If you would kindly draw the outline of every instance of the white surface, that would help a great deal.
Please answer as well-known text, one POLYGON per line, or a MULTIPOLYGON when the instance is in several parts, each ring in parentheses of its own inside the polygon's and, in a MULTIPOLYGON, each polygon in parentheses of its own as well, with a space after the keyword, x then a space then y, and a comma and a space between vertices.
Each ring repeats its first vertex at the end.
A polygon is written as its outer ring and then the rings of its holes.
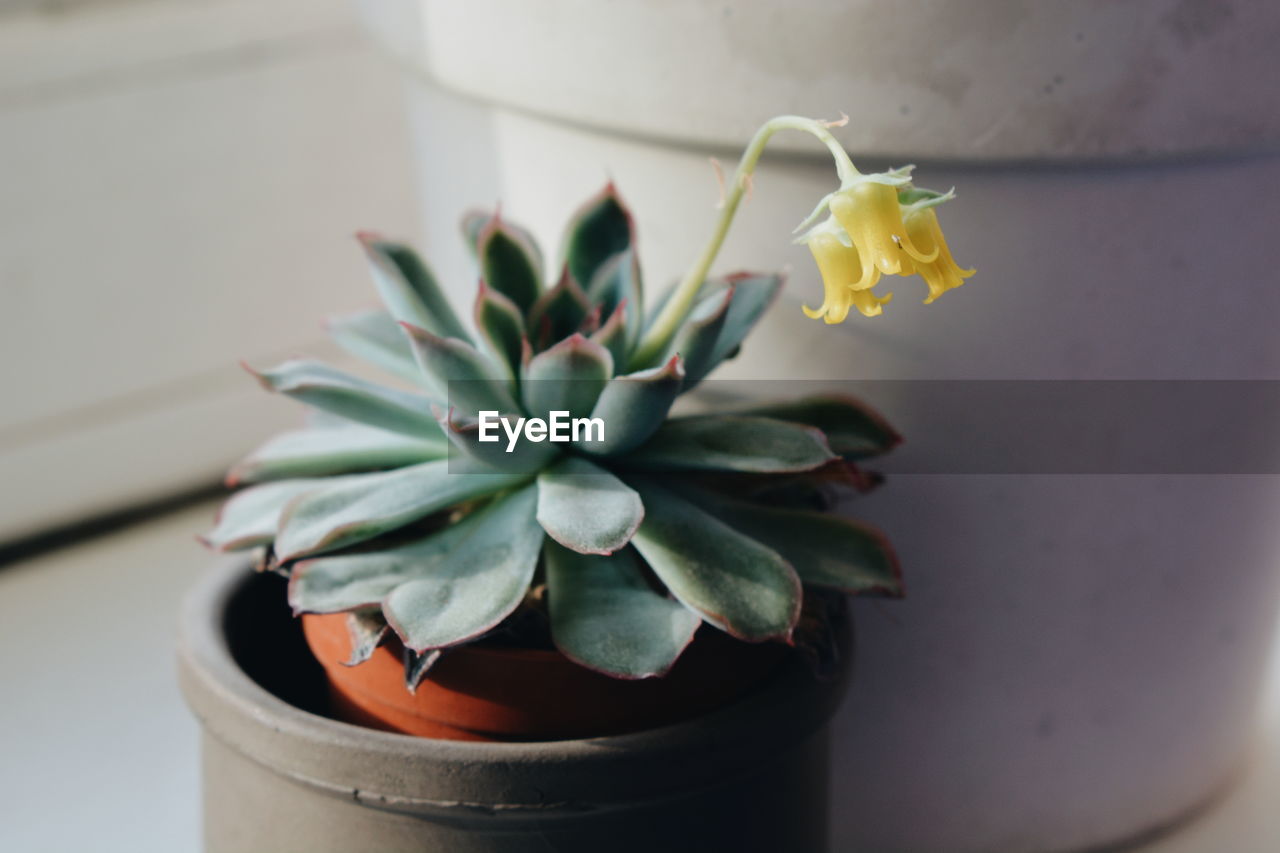
MULTIPOLYGON (((215 507, 212 503, 188 509, 93 540, 0 569, 0 849, 9 853, 62 853, 76 849, 104 853, 176 853, 198 849, 199 825, 197 727, 179 698, 173 670, 174 619, 181 595, 210 561, 192 537, 207 528, 215 507)), ((1274 853, 1280 843, 1280 749, 1271 741, 1259 746, 1255 761, 1237 787, 1199 819, 1157 843, 1136 849, 1147 853, 1274 853)), ((1269 704, 1272 725, 1280 721, 1280 691, 1273 689, 1269 704)), ((1280 667, 1273 666, 1272 687, 1280 687, 1280 667)), ((858 768, 835 766, 834 773, 856 773, 858 768)))
POLYGON ((407 122, 398 75, 367 43, 346 0, 149 0, 145 2, 43 3, 19 13, 0 10, 0 427, 0 519, 0 541, 210 481, 239 453, 297 415, 293 407, 272 405, 236 364, 242 358, 260 366, 319 344, 323 318, 373 304, 373 290, 353 233, 365 228, 411 237, 418 228, 407 122))

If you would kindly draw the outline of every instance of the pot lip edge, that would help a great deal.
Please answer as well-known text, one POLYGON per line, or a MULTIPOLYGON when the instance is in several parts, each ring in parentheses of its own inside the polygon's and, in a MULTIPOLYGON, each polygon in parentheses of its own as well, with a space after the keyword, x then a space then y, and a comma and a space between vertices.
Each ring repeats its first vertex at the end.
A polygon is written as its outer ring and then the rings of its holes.
POLYGON ((801 739, 825 723, 841 699, 848 680, 848 665, 831 683, 821 683, 801 672, 799 665, 784 666, 767 678, 766 686, 719 710, 664 726, 619 735, 546 741, 516 742, 475 742, 434 739, 376 730, 320 716, 291 705, 258 684, 235 663, 224 633, 219 628, 221 616, 234 593, 254 574, 245 558, 224 558, 205 574, 184 599, 178 640, 179 678, 186 702, 208 731, 242 752, 237 739, 212 720, 206 710, 208 702, 220 702, 238 717, 269 726, 275 734, 364 753, 403 757, 408 753, 428 760, 470 762, 487 759, 521 762, 585 761, 606 763, 620 755, 648 747, 669 754, 687 753, 700 747, 694 731, 717 718, 740 715, 762 704, 761 697, 796 693, 788 688, 808 684, 809 692, 823 699, 809 714, 787 726, 775 726, 757 733, 752 742, 758 745, 771 741, 781 746, 801 739))
MULTIPOLYGON (((471 81, 458 69, 442 66, 425 40, 397 41, 378 22, 379 14, 367 13, 360 22, 364 37, 388 63, 415 84, 426 84, 456 98, 489 108, 521 115, 556 125, 620 140, 717 153, 736 153, 746 142, 754 128, 747 128, 741 133, 729 133, 709 127, 680 132, 663 132, 652 122, 615 115, 603 120, 590 110, 572 109, 559 102, 531 103, 527 97, 490 84, 471 81)), ((1249 132, 1234 140, 1197 139, 1189 142, 1170 143, 1166 133, 1155 131, 1146 142, 1067 151, 1054 150, 1048 142, 1006 145, 993 151, 971 146, 964 148, 893 144, 883 151, 847 143, 852 154, 872 161, 923 162, 937 166, 986 169, 1063 168, 1107 168, 1190 163, 1206 163, 1280 155, 1280 127, 1260 132, 1249 132)), ((773 142, 773 152, 802 161, 822 162, 826 155, 808 145, 783 139, 773 142)), ((1159 0, 1144 0, 1143 5, 1159 10, 1159 0)), ((1064 108, 1064 117, 1079 119, 1070 109, 1064 108)), ((874 136, 881 139, 893 131, 880 130, 874 136)))

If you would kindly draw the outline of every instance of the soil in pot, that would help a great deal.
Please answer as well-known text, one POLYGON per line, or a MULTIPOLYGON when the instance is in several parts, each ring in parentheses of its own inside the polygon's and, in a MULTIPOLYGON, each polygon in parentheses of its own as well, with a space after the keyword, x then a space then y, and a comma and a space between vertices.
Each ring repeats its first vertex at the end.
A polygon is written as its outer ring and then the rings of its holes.
POLYGON ((333 716, 369 727, 427 737, 460 740, 546 740, 619 734, 660 726, 697 716, 729 703, 770 674, 787 651, 777 643, 754 645, 740 642, 705 626, 669 673, 663 677, 630 681, 612 678, 584 668, 552 649, 483 645, 463 646, 442 656, 412 694, 405 686, 402 644, 394 636, 378 648, 367 662, 347 667, 352 645, 344 614, 304 615, 301 619, 308 645, 326 673, 333 716))

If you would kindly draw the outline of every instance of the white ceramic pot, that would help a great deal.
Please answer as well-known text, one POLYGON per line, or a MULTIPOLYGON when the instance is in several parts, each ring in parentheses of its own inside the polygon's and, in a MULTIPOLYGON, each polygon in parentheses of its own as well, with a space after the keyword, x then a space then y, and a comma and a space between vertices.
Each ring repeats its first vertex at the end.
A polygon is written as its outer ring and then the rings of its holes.
MULTIPOLYGON (((780 111, 854 118, 840 133, 860 164, 917 163, 921 184, 960 191, 940 215, 959 262, 980 268, 966 287, 925 308, 920 281, 892 281, 898 297, 882 317, 829 328, 801 316, 798 301, 817 302, 819 281, 805 250, 789 246, 789 231, 835 183, 830 163, 811 139, 778 137, 781 149, 815 154, 767 158, 723 253, 721 268, 793 266, 789 292, 725 374, 755 379, 1280 379, 1280 243, 1273 235, 1280 218, 1280 87, 1256 84, 1277 79, 1280 12, 1265 4, 1142 2, 760 2, 401 2, 365 0, 373 24, 413 70, 410 102, 419 126, 428 247, 464 300, 474 284, 453 225, 459 207, 496 201, 554 248, 561 222, 608 174, 635 209, 649 287, 678 276, 708 235, 717 194, 707 155, 730 162, 758 122, 780 111)), ((1274 476, 951 476, 902 475, 856 509, 888 530, 905 558, 909 596, 903 603, 859 605, 859 679, 836 726, 834 848, 888 851, 1072 851, 1137 836, 1178 821, 1225 787, 1251 746, 1278 600, 1274 476)), ((965 425, 932 421, 927 400, 909 394, 876 401, 908 435, 965 425)), ((1189 405, 1208 435, 1231 436, 1233 427, 1189 405)))

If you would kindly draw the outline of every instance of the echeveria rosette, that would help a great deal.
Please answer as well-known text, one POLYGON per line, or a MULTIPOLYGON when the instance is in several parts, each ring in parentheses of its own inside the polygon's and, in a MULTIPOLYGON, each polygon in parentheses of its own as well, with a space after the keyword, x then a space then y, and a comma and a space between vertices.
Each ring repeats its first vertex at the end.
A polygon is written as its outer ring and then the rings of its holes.
POLYGON ((611 185, 580 208, 568 227, 562 261, 551 285, 544 280, 542 254, 529 233, 497 216, 467 216, 463 227, 483 276, 473 310, 473 335, 450 308, 430 271, 408 247, 366 234, 361 237, 385 309, 331 322, 332 336, 344 349, 416 388, 382 386, 315 362, 297 361, 254 373, 263 385, 325 414, 309 428, 272 439, 234 468, 228 482, 246 486, 226 502, 208 543, 222 550, 262 548, 265 565, 289 576, 289 601, 298 613, 348 613, 356 664, 394 631, 407 650, 406 680, 412 687, 441 650, 476 640, 534 609, 544 615, 553 643, 572 660, 618 678, 654 677, 668 671, 703 623, 747 641, 790 641, 800 615, 804 584, 858 593, 900 594, 897 563, 884 537, 869 527, 823 512, 815 501, 833 484, 861 484, 854 462, 890 449, 899 439, 880 417, 852 399, 827 397, 696 416, 670 417, 675 400, 735 352, 783 285, 779 275, 742 273, 706 281, 667 345, 644 355, 638 345, 648 330, 632 217, 611 185), (516 454, 477 439, 479 411, 492 409, 510 417, 543 416, 554 408, 600 417, 610 426, 604 443, 522 443, 516 454))

